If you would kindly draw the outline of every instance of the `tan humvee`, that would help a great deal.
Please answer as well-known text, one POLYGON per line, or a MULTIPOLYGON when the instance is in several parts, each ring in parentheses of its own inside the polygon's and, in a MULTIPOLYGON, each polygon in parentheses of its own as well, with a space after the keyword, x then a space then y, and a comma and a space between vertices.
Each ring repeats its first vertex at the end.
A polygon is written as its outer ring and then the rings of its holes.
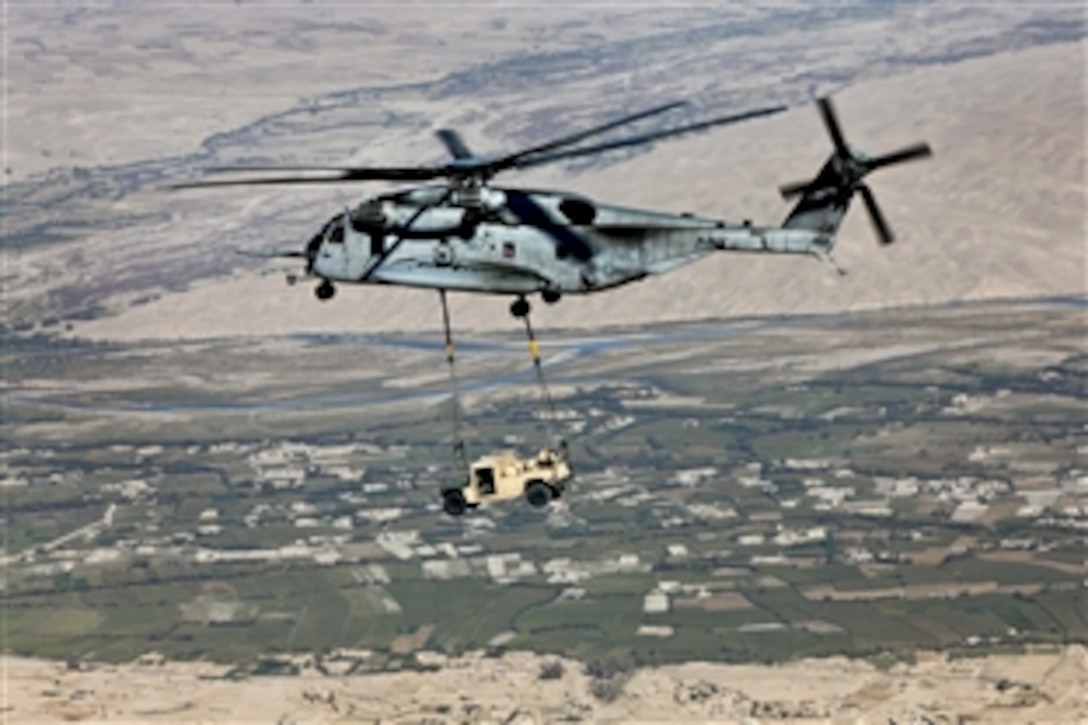
POLYGON ((444 487, 442 492, 445 512, 454 516, 463 514, 467 508, 475 508, 480 504, 514 499, 524 496, 532 506, 543 507, 552 499, 560 496, 573 473, 565 452, 545 447, 533 458, 520 459, 513 451, 506 451, 482 457, 470 464, 468 478, 459 485, 444 487))

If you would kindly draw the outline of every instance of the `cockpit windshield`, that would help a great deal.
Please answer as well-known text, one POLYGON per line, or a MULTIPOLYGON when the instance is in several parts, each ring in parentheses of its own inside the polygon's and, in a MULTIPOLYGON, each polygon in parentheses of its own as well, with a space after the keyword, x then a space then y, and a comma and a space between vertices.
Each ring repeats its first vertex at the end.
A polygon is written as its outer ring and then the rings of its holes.
POLYGON ((329 221, 325 230, 325 238, 328 243, 338 244, 344 242, 344 227, 342 217, 339 216, 329 221))

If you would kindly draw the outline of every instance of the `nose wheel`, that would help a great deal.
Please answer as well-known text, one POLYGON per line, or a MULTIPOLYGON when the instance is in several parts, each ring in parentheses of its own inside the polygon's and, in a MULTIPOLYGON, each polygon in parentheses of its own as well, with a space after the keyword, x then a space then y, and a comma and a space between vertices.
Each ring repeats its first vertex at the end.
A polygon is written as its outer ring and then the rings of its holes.
POLYGON ((336 290, 333 284, 328 280, 323 280, 315 289, 315 294, 318 299, 322 301, 326 301, 332 298, 335 294, 336 290))

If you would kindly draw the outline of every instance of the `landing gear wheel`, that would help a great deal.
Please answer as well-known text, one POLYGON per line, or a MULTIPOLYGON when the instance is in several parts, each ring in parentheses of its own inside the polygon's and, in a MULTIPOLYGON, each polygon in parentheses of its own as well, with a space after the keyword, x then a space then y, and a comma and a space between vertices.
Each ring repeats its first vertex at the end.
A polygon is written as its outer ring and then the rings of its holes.
POLYGON ((323 280, 315 289, 315 295, 319 300, 326 301, 332 298, 335 294, 336 290, 333 284, 328 280, 323 280))
POLYGON ((561 298, 561 294, 559 292, 552 290, 544 290, 541 295, 545 303, 550 304, 554 304, 558 302, 561 298))
POLYGON ((464 514, 467 506, 463 493, 459 490, 451 490, 444 493, 443 498, 443 508, 446 513, 451 516, 459 516, 464 514))
POLYGON ((534 481, 529 483, 526 489, 526 497, 530 504, 535 507, 542 507, 548 504, 552 497, 552 491, 546 484, 540 481, 534 481))
POLYGON ((531 308, 529 302, 524 297, 520 297, 510 305, 510 313, 516 318, 525 318, 529 313, 531 308))

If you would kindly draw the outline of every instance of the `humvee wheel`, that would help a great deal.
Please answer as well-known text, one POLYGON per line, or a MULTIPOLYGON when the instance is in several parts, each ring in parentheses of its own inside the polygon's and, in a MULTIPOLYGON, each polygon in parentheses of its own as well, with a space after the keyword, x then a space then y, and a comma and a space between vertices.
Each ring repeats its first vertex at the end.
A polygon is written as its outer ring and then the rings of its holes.
POLYGON ((466 507, 466 502, 463 493, 459 490, 451 490, 443 493, 443 507, 445 512, 451 516, 459 516, 465 513, 466 507))
POLYGON ((531 481, 526 488, 526 497, 530 504, 535 507, 542 507, 548 504, 552 497, 551 489, 547 485, 541 481, 531 481))

